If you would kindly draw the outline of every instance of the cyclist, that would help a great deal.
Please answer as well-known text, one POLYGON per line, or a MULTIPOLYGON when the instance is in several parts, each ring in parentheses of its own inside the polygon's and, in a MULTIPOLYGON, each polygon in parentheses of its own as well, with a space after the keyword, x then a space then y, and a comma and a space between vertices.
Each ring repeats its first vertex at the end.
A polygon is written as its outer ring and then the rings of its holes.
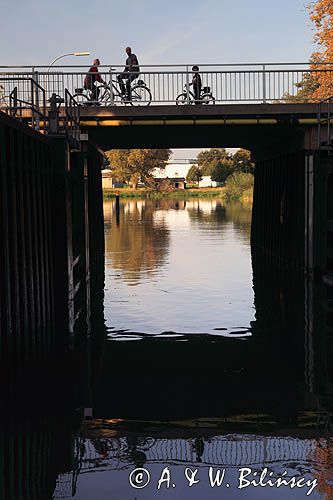
POLYGON ((94 101, 98 101, 98 96, 99 98, 100 91, 97 84, 95 83, 98 83, 106 85, 106 83, 102 78, 99 72, 98 71, 98 66, 100 65, 100 61, 98 58, 93 60, 92 66, 90 67, 89 71, 86 75, 84 81, 84 88, 91 91, 91 100, 94 101))
POLYGON ((192 78, 193 92, 195 100, 195 104, 201 104, 200 97, 202 86, 201 75, 200 77, 199 71, 199 67, 196 65, 192 67, 192 71, 193 73, 192 78))
POLYGON ((136 55, 132 52, 131 47, 126 47, 126 51, 127 55, 126 64, 123 73, 119 74, 117 78, 120 86, 121 92, 123 97, 128 98, 126 99, 131 100, 131 82, 137 78, 138 78, 140 70, 138 60, 136 55), (123 81, 123 80, 126 80, 126 88, 123 81))

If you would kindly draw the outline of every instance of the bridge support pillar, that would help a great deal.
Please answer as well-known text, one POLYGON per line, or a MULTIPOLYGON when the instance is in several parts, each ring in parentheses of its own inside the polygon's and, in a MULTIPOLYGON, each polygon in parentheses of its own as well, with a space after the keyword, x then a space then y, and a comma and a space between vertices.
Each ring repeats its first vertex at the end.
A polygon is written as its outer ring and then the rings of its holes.
POLYGON ((332 310, 333 290, 333 194, 333 157, 326 152, 315 150, 302 150, 294 153, 282 153, 257 159, 256 163, 252 234, 252 260, 256 295, 255 299, 258 316, 261 321, 263 312, 271 316, 269 324, 265 325, 263 330, 274 332, 279 340, 285 331, 284 345, 288 344, 288 351, 295 350, 304 356, 301 371, 303 375, 302 383, 306 389, 307 405, 317 405, 315 392, 323 393, 328 379, 332 378, 329 373, 330 357, 332 352, 333 314, 332 310))

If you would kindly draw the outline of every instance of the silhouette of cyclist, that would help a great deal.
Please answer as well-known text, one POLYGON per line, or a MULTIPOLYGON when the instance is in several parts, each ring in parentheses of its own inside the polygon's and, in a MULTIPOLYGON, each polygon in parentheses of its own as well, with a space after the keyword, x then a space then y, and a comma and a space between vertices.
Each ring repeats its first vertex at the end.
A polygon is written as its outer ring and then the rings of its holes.
POLYGON ((192 67, 192 71, 193 73, 192 78, 193 92, 195 100, 195 104, 201 104, 200 97, 202 86, 201 75, 200 77, 199 71, 199 67, 196 65, 192 67))
POLYGON ((126 51, 127 55, 126 64, 123 73, 119 74, 117 78, 120 86, 121 92, 123 97, 125 97, 129 100, 131 100, 131 82, 137 78, 138 78, 140 70, 138 60, 136 55, 132 52, 131 47, 126 47, 126 51), (123 81, 126 80, 126 88, 123 81))
POLYGON ((93 63, 85 77, 84 82, 84 88, 91 91, 92 94, 91 99, 93 101, 98 101, 98 96, 99 98, 100 91, 97 84, 96 83, 106 84, 106 83, 102 78, 99 72, 98 71, 98 66, 100 65, 100 61, 98 58, 93 60, 93 63))

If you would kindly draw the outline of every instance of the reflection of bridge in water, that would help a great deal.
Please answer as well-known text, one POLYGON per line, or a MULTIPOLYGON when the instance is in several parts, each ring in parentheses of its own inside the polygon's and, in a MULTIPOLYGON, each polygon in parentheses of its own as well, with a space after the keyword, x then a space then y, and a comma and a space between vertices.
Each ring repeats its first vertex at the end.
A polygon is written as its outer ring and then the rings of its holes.
MULTIPOLYGON (((141 454, 141 458, 145 464, 160 463, 181 464, 188 463, 217 466, 238 466, 271 464, 275 462, 288 461, 294 461, 302 462, 307 460, 318 444, 314 439, 303 439, 284 437, 270 437, 251 435, 241 435, 234 434, 223 436, 214 436, 208 439, 198 438, 181 439, 145 438, 138 438, 138 444, 134 449, 141 454)), ((82 471, 96 467, 108 467, 108 461, 110 467, 118 468, 124 466, 130 466, 135 462, 134 458, 135 454, 127 437, 92 440, 88 438, 85 443, 85 451, 82 464, 82 471)))
POLYGON ((297 463, 297 473, 303 473, 312 466, 313 472, 320 467, 320 463, 314 468, 313 464, 316 460, 316 448, 329 449, 330 445, 325 439, 305 439, 286 437, 269 437, 257 435, 232 434, 223 436, 212 436, 208 438, 169 439, 165 438, 134 438, 122 437, 91 439, 87 439, 81 444, 80 451, 79 469, 59 475, 53 498, 58 499, 71 498, 80 480, 80 474, 85 474, 91 472, 100 472, 132 469, 136 467, 149 467, 155 464, 159 464, 163 467, 168 466, 189 466, 197 468, 211 466, 215 468, 250 467, 255 471, 262 471, 265 466, 274 473, 283 468, 288 468, 288 476, 295 475, 297 463))

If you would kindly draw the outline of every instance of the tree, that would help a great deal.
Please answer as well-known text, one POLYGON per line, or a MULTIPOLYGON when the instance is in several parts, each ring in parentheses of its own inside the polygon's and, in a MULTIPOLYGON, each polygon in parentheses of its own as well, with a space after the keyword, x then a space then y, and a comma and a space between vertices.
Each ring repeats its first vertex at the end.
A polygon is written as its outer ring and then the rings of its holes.
POLYGON ((319 47, 319 51, 314 54, 315 58, 324 61, 331 62, 333 59, 333 5, 332 0, 317 0, 311 2, 308 6, 311 21, 314 23, 315 31, 314 39, 319 47))
POLYGON ((254 173, 254 164, 251 160, 251 155, 250 151, 241 148, 233 155, 232 160, 234 173, 235 172, 254 173))
POLYGON ((202 179, 202 172, 199 166, 197 165, 192 165, 187 174, 186 179, 187 182, 197 182, 199 183, 202 179))
POLYGON ((110 166, 114 176, 118 180, 133 184, 135 188, 140 180, 145 183, 149 183, 149 182, 155 169, 164 169, 172 151, 168 149, 125 149, 123 150, 111 150, 106 153, 109 160, 110 166))
POLYGON ((216 165, 216 161, 222 163, 231 159, 231 155, 227 152, 225 148, 211 148, 211 149, 200 152, 197 157, 197 161, 198 165, 201 169, 202 175, 206 175, 211 176, 212 170, 216 165))
POLYGON ((333 83, 330 71, 333 67, 323 63, 332 63, 333 59, 333 5, 332 0, 313 0, 308 3, 307 7, 314 29, 314 41, 318 46, 318 50, 313 53, 310 58, 310 71, 304 73, 301 81, 295 84, 297 91, 295 96, 287 91, 284 95, 284 101, 290 102, 309 101, 316 101, 333 95, 333 83))
POLYGON ((165 169, 166 163, 170 156, 172 150, 166 149, 132 149, 129 155, 128 160, 130 167, 134 174, 138 175, 143 183, 146 183, 152 176, 153 171, 156 169, 165 169))
POLYGON ((309 3, 307 7, 309 12, 310 18, 314 26, 314 41, 318 46, 318 50, 311 55, 310 62, 310 66, 311 72, 304 74, 302 81, 296 84, 298 90, 295 98, 290 98, 290 95, 286 94, 286 98, 290 101, 298 101, 303 99, 310 100, 322 99, 333 94, 333 84, 331 74, 328 70, 333 68, 322 63, 331 63, 333 60, 333 5, 332 0, 316 0, 309 3))
POLYGON ((131 175, 130 168, 128 162, 128 158, 130 151, 129 149, 115 149, 106 152, 106 155, 109 162, 109 166, 115 179, 121 182, 129 182, 131 175))
POLYGON ((232 174, 234 170, 233 168, 233 164, 232 160, 228 159, 229 160, 225 159, 226 160, 212 162, 211 180, 220 183, 224 183, 228 177, 232 174))

